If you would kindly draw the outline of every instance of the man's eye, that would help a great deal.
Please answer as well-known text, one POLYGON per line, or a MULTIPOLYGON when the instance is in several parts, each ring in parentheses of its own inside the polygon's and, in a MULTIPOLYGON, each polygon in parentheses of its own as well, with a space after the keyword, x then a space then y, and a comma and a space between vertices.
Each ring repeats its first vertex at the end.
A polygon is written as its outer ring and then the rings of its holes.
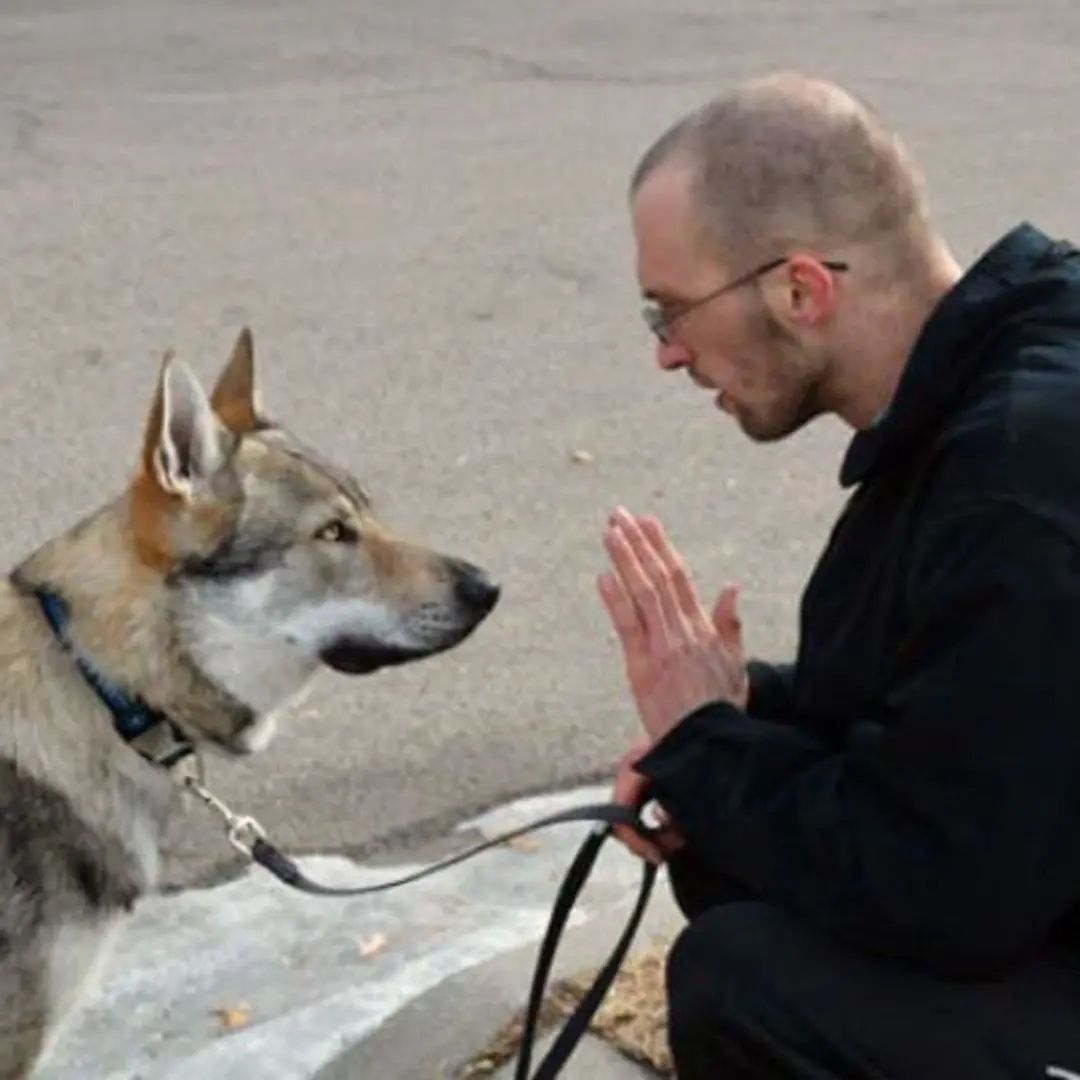
POLYGON ((336 519, 322 526, 315 534, 315 539, 335 543, 354 543, 360 538, 357 530, 349 523, 336 519))
POLYGON ((651 322, 660 325, 667 325, 678 315, 679 305, 674 304, 654 303, 648 307, 649 314, 648 317, 651 322))

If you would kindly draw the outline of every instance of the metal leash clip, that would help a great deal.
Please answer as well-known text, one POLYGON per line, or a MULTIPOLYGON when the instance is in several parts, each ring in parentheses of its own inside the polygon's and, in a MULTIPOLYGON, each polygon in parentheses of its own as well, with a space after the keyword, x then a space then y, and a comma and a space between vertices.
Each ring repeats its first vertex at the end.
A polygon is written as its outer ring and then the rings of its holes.
MULTIPOLYGON (((558 823, 586 821, 593 825, 560 886, 535 966, 522 1031, 514 1080, 529 1080, 529 1072, 545 989, 556 949, 579 894, 605 841, 610 837, 613 825, 625 825, 650 836, 656 828, 645 825, 634 808, 609 803, 570 807, 493 838, 399 878, 362 886, 341 888, 321 885, 308 879, 297 865, 267 840, 265 831, 254 818, 235 814, 196 778, 188 775, 182 785, 226 821, 228 841, 244 855, 258 863, 289 886, 311 894, 342 897, 366 895, 395 888, 436 873, 526 833, 558 823)), ((530 1080, 554 1080, 586 1032, 594 1014, 613 983, 643 915, 657 874, 657 866, 642 860, 642 883, 634 909, 616 947, 546 1053, 530 1080)))
POLYGON ((226 835, 231 845, 249 858, 253 857, 254 846, 257 840, 266 838, 266 831, 254 817, 237 815, 194 777, 189 776, 184 779, 184 785, 194 793, 207 806, 219 814, 226 823, 226 835))

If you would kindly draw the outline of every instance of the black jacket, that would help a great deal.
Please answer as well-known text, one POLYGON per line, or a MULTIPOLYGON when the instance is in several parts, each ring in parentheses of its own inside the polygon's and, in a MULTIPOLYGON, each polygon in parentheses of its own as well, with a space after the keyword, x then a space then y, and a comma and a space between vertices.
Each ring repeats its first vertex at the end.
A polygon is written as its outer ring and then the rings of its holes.
POLYGON ((1080 253, 1024 224, 995 244, 938 305, 921 332, 886 416, 852 440, 840 474, 843 485, 856 485, 802 598, 799 651, 794 666, 752 665, 749 713, 722 702, 706 706, 684 719, 637 766, 688 838, 686 858, 747 892, 789 907, 847 942, 949 975, 968 976, 993 972, 1057 944, 1080 949, 1080 253))

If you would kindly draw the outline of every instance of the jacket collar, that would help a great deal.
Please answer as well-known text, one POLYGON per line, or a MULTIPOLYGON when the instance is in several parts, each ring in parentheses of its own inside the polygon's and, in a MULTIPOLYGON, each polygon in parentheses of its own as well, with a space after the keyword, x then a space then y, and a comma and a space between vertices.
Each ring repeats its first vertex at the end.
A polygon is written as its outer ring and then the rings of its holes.
POLYGON ((1027 222, 1010 231, 985 252, 933 309, 909 356, 892 402, 871 428, 858 432, 850 443, 841 468, 840 483, 846 487, 857 484, 918 450, 971 379, 992 338, 1042 298, 1052 279, 1049 272, 1078 252, 1068 242, 1055 242, 1027 222))

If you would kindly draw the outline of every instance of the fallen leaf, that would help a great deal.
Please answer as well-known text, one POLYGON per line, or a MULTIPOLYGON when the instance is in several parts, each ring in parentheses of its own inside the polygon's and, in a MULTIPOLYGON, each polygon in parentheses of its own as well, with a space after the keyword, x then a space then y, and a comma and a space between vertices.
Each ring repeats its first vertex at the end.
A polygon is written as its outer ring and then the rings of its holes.
POLYGON ((534 853, 540 850, 540 843, 535 839, 527 835, 523 835, 509 839, 504 842, 506 846, 518 851, 526 853, 534 853))
POLYGON ((358 946, 360 954, 363 958, 368 958, 375 955, 383 949, 387 944, 387 938, 381 933, 377 933, 366 938, 362 938, 358 940, 358 946))
POLYGON ((233 1031, 245 1027, 251 1020, 251 1008, 245 1004, 220 1008, 215 1011, 223 1028, 228 1031, 233 1031))
MULTIPOLYGON (((667 949, 662 940, 656 940, 651 946, 633 953, 626 960, 604 1002, 589 1025, 589 1030, 627 1058, 646 1066, 656 1077, 674 1077, 675 1073, 667 1035, 667 1012, 665 982, 667 949)), ((523 1011, 516 1014, 497 1031, 487 1045, 457 1074, 464 1080, 487 1080, 495 1069, 504 1065, 518 1054, 523 1026, 523 1011)), ((588 970, 552 984, 541 1005, 537 1031, 542 1032, 567 1018, 580 1003, 596 975, 596 970, 588 970)))

